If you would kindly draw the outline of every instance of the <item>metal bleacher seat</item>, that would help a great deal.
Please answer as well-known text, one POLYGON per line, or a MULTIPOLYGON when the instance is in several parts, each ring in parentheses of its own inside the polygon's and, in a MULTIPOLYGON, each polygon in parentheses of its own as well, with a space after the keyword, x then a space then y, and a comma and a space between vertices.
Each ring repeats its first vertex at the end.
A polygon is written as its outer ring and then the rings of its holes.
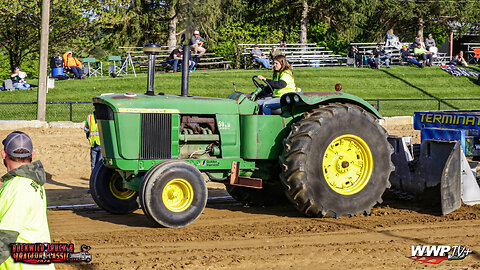
POLYGON ((109 75, 114 76, 119 76, 122 74, 127 74, 127 65, 126 61, 121 58, 121 56, 108 56, 108 71, 109 75))
POLYGON ((102 62, 100 61, 96 61, 96 59, 94 58, 83 58, 82 61, 84 72, 84 74, 88 74, 89 77, 93 76, 93 74, 96 78, 98 74, 99 75, 103 77, 103 71, 102 62))

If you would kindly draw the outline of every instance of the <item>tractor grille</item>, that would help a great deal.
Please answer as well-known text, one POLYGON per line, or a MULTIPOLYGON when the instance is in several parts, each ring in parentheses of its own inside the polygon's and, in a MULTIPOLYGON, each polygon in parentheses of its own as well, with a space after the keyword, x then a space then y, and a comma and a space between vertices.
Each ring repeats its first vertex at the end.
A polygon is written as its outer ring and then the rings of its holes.
POLYGON ((171 158, 171 122, 172 117, 171 114, 155 113, 146 113, 142 115, 142 121, 141 126, 142 130, 141 139, 141 148, 140 159, 167 159, 171 158))

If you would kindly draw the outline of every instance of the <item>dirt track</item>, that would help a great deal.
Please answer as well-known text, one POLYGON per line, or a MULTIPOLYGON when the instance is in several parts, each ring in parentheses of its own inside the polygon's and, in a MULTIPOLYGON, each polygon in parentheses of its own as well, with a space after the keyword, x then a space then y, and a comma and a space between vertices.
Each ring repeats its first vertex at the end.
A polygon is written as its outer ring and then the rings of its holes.
MULTIPOLYGON (((437 209, 430 209, 386 197, 383 204, 374 208, 371 216, 360 216, 336 219, 316 219, 303 217, 289 206, 258 208, 243 207, 226 196, 222 185, 209 183, 209 197, 222 197, 209 200, 206 209, 200 218, 190 226, 180 229, 159 228, 147 220, 141 210, 125 216, 112 215, 95 206, 72 210, 48 210, 51 234, 54 242, 74 243, 77 250, 81 244, 90 244, 93 261, 88 264, 56 264, 57 269, 322 269, 411 269, 415 268, 440 269, 480 269, 480 207, 463 206, 460 210, 442 217, 437 209), (461 261, 446 261, 435 265, 410 260, 410 246, 419 244, 465 245, 477 254, 471 254, 461 261)), ((89 148, 81 129, 61 128, 38 129, 28 128, 23 130, 32 136, 36 153, 35 159, 41 159, 50 177, 46 186, 49 205, 84 204, 94 203, 88 194, 89 160, 89 148)), ((409 126, 389 127, 389 132, 398 135, 416 135, 414 140, 418 142, 418 134, 413 132, 409 126)), ((5 137, 10 131, 0 130, 0 138, 5 137)), ((6 169, 0 168, 0 175, 4 173, 6 169)))

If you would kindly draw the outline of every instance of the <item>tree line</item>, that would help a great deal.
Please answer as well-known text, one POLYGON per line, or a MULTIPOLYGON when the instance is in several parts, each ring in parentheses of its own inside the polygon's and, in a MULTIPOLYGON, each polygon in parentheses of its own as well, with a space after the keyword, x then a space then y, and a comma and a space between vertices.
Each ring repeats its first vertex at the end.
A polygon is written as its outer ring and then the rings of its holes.
MULTIPOLYGON (((412 41, 416 34, 432 33, 439 44, 445 40, 451 31, 457 31, 460 35, 472 29, 477 30, 480 24, 480 9, 476 1, 444 0, 269 0, 94 0, 85 1, 63 0, 51 0, 50 25, 49 56, 58 56, 66 50, 71 50, 79 57, 95 57, 100 59, 106 55, 118 54, 122 52, 118 47, 135 47, 150 43, 167 45, 172 49, 179 44, 181 34, 186 34, 188 38, 194 30, 199 30, 206 41, 207 49, 233 61, 234 66, 240 67, 241 61, 241 50, 235 45, 241 43, 273 43, 284 41, 291 43, 299 43, 313 42, 336 52, 346 52, 349 42, 373 42, 382 41, 387 30, 392 28, 402 41, 412 41)), ((41 16, 41 0, 0 0, 0 75, 17 66, 29 66, 35 74, 36 66, 31 64, 38 60, 41 16)))

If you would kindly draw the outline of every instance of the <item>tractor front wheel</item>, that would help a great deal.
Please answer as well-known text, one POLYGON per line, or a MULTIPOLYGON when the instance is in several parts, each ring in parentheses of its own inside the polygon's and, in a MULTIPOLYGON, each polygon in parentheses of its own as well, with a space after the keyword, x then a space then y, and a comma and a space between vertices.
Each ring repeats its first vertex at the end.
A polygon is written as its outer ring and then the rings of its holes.
POLYGON ((372 206, 381 201, 381 197, 386 188, 390 186, 388 179, 393 167, 391 160, 392 149, 387 140, 387 133, 376 121, 375 117, 360 107, 348 104, 333 104, 324 106, 304 114, 303 119, 292 125, 291 132, 284 142, 284 152, 280 158, 283 167, 281 177, 282 182, 287 188, 286 194, 299 210, 309 216, 324 216, 331 217, 350 216, 360 213, 369 213, 372 206))
POLYGON ((154 166, 147 172, 142 181, 139 191, 139 200, 142 208, 147 217, 164 227, 175 228, 185 227, 190 224, 198 218, 205 208, 208 196, 206 184, 199 170, 189 163, 181 160, 168 160, 159 163, 154 166))
POLYGON ((114 214, 128 214, 138 209, 137 196, 137 192, 123 188, 123 180, 120 174, 116 171, 105 166, 101 160, 96 165, 90 177, 90 190, 92 197, 98 206, 107 211, 114 214))

